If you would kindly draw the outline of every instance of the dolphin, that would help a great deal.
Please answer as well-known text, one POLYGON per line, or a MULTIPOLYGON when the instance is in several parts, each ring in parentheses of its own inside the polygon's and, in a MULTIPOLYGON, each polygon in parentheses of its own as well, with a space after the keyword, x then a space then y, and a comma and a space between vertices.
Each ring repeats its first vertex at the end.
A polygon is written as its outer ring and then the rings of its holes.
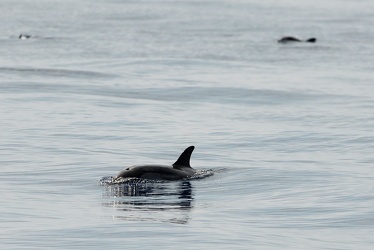
POLYGON ((166 165, 158 165, 154 164, 144 165, 134 165, 120 171, 114 180, 116 180, 121 177, 124 178, 129 178, 133 177, 151 180, 162 180, 171 181, 183 179, 193 176, 196 172, 190 165, 190 161, 191 155, 195 147, 194 146, 190 146, 181 154, 175 163, 170 166, 166 165))
POLYGON ((291 36, 288 36, 284 37, 278 40, 278 43, 282 43, 295 42, 305 42, 314 43, 318 40, 315 38, 310 38, 306 40, 302 40, 291 36))
POLYGON ((33 36, 26 34, 20 34, 18 38, 24 40, 24 39, 28 39, 33 38, 33 36))

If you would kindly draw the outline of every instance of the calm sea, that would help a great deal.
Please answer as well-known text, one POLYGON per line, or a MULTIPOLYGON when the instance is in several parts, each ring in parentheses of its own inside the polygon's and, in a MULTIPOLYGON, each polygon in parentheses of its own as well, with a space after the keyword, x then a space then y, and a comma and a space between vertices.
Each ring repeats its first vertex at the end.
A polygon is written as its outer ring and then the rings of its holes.
POLYGON ((182 1, 78 0, 51 1, 43 0, 1 0, 0 35, 0 193, 0 249, 303 249, 372 249, 374 245, 374 51, 374 2, 370 0, 295 1, 225 0, 182 1), (125 166, 145 163, 172 164, 183 150, 190 145, 196 146, 190 164, 196 169, 215 172, 213 176, 188 181, 126 185, 101 185, 102 177, 114 176, 125 166), (276 40, 288 34, 303 39, 317 37, 317 43, 278 44, 276 40), (31 39, 18 39, 20 34, 32 35, 31 39))

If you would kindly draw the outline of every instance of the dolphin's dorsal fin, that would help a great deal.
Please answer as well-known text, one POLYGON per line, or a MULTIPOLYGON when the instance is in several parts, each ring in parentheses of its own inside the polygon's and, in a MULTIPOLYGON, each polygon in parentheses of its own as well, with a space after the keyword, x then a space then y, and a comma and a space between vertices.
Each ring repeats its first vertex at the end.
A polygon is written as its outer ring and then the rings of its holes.
POLYGON ((191 155, 195 147, 193 146, 191 146, 184 150, 184 151, 179 157, 178 159, 173 165, 174 168, 178 168, 178 166, 187 167, 191 168, 190 163, 190 161, 191 155))

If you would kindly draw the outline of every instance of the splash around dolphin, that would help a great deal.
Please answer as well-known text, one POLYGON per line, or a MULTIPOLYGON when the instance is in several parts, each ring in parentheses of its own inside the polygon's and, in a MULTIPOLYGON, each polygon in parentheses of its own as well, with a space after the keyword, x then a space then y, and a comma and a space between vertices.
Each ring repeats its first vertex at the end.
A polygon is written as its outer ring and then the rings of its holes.
POLYGON ((138 178, 150 180, 155 180, 172 181, 184 179, 192 177, 197 171, 190 166, 190 161, 191 155, 195 147, 194 146, 190 146, 181 154, 175 163, 170 166, 166 165, 158 165, 154 164, 144 165, 137 165, 131 166, 119 172, 115 179, 116 181, 120 178, 138 178))

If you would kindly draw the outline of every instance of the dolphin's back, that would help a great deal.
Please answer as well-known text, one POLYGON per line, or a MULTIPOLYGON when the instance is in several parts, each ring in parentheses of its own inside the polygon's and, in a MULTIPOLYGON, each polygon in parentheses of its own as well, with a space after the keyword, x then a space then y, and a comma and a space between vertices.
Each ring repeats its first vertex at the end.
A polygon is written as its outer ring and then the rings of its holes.
POLYGON ((130 167, 121 171, 117 176, 118 177, 126 178, 127 177, 135 177, 144 179, 157 180, 177 180, 185 178, 191 176, 191 173, 182 170, 176 169, 171 166, 157 165, 137 165, 130 167))
POLYGON ((118 173, 117 178, 121 177, 124 178, 129 178, 133 177, 145 179, 158 180, 178 180, 186 178, 193 176, 196 172, 190 165, 190 161, 191 155, 194 149, 194 146, 191 146, 184 150, 184 151, 179 157, 175 163, 171 166, 150 164, 148 165, 135 165, 127 168, 123 170, 118 173))

